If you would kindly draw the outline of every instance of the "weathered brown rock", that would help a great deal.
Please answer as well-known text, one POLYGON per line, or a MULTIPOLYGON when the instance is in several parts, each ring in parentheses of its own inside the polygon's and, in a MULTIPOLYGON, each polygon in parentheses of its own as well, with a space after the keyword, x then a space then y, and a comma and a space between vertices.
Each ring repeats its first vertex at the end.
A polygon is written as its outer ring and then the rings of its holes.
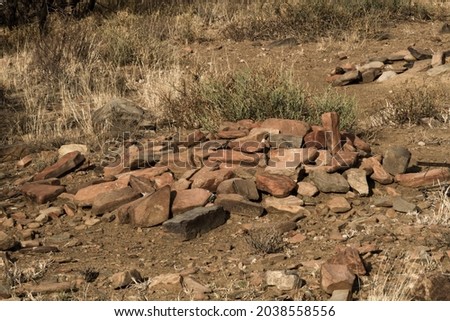
POLYGON ((17 167, 20 168, 24 168, 31 164, 33 157, 30 155, 28 155, 24 157, 17 162, 17 167))
POLYGON ((206 167, 206 166, 193 175, 191 179, 192 183, 191 188, 203 188, 208 190, 212 192, 216 192, 218 185, 225 180, 233 177, 233 170, 228 168, 216 170, 215 171, 215 167, 206 167))
POLYGON ((434 53, 432 57, 431 64, 432 67, 434 67, 442 65, 445 63, 445 58, 444 51, 439 51, 435 53, 434 53))
POLYGON ((113 210, 119 207, 124 204, 131 202, 136 199, 137 199, 142 195, 128 186, 123 188, 100 194, 99 196, 94 199, 92 206, 92 214, 99 215, 113 210))
POLYGON ((303 207, 303 201, 297 197, 290 195, 292 196, 284 197, 286 198, 268 197, 264 198, 261 204, 266 210, 270 214, 289 214, 296 215, 300 214, 306 210, 303 207))
POLYGON ((427 49, 415 48, 411 46, 407 48, 409 52, 413 55, 416 60, 420 60, 431 59, 432 57, 433 52, 429 49, 427 49))
POLYGON ((250 201, 243 196, 239 194, 219 194, 213 204, 223 207, 224 209, 232 214, 237 214, 245 216, 255 217, 259 217, 263 214, 264 208, 258 203, 250 201))
POLYGON ((250 131, 246 130, 227 130, 225 131, 220 131, 217 133, 217 137, 219 138, 226 139, 235 139, 244 137, 248 135, 250 131))
POLYGON ((376 80, 382 74, 382 70, 378 68, 373 68, 371 69, 370 69, 363 71, 361 75, 362 81, 362 83, 370 83, 376 80))
POLYGON ((234 150, 240 151, 248 153, 254 153, 263 151, 266 145, 265 146, 264 139, 269 135, 265 130, 260 132, 252 135, 248 135, 231 141, 228 143, 228 147, 234 150))
POLYGON ((152 194, 145 197, 138 203, 129 210, 129 215, 131 224, 135 226, 144 227, 149 227, 161 224, 162 223, 169 219, 169 215, 170 211, 171 190, 169 186, 164 186, 159 190, 152 194))
POLYGON ((418 187, 435 186, 440 184, 444 184, 450 182, 450 168, 434 168, 436 169, 431 169, 423 172, 415 173, 399 174, 395 175, 395 181, 399 183, 400 185, 410 187, 414 187, 414 188, 418 187))
POLYGON ((233 150, 219 150, 209 156, 208 160, 214 162, 218 162, 230 164, 235 164, 245 166, 256 166, 259 162, 263 154, 251 153, 246 153, 241 151, 233 150))
POLYGON ((312 131, 305 135, 304 139, 305 147, 310 148, 315 147, 313 148, 319 149, 326 148, 326 142, 325 131, 323 127, 317 126, 312 126, 312 131))
POLYGON ((162 174, 153 178, 152 181, 154 182, 154 186, 157 190, 160 189, 165 186, 171 186, 171 185, 174 181, 173 174, 169 172, 166 172, 162 174))
POLYGON ((335 112, 328 112, 321 115, 322 125, 324 129, 327 147, 328 150, 330 150, 331 154, 334 155, 341 149, 341 137, 339 129, 339 115, 335 112))
POLYGON ((291 135, 295 136, 304 137, 311 129, 310 125, 306 122, 294 120, 270 118, 271 119, 267 119, 261 123, 261 128, 269 128, 279 130, 279 134, 291 135))
POLYGON ((139 283, 143 282, 143 279, 140 273, 140 272, 135 269, 131 270, 117 273, 112 275, 109 279, 111 283, 111 287, 115 289, 118 289, 126 287, 131 285, 135 283, 139 283))
POLYGON ((297 288, 301 285, 301 281, 299 277, 296 273, 292 272, 293 273, 288 273, 285 271, 266 271, 266 281, 267 285, 272 286, 276 286, 280 290, 285 291, 289 291, 297 288))
POLYGON ((370 178, 377 182, 381 184, 391 184, 393 181, 393 177, 384 169, 379 160, 377 157, 369 157, 371 158, 367 158, 363 159, 360 168, 367 172, 365 173, 371 173, 372 171, 372 174, 370 174, 370 178))
POLYGON ((143 194, 149 194, 153 193, 156 189, 155 190, 154 184, 151 180, 144 177, 138 177, 131 175, 130 178, 129 183, 132 188, 137 192, 143 194))
POLYGON ((124 177, 115 181, 107 182, 88 186, 77 191, 73 199, 74 202, 79 206, 91 206, 96 198, 103 193, 109 192, 115 190, 123 188, 128 186, 128 181, 129 181, 128 177, 124 177))
POLYGON ((335 290, 351 290, 356 277, 349 269, 347 265, 339 264, 334 264, 326 263, 321 266, 321 285, 323 290, 331 295, 335 290))
POLYGON ((298 194, 303 196, 312 197, 316 196, 319 192, 319 191, 315 185, 309 182, 299 182, 297 185, 297 192, 298 194))
POLYGON ((294 148, 301 148, 303 141, 303 137, 290 135, 280 134, 271 134, 268 139, 268 142, 271 148, 283 149, 294 148))
POLYGON ((383 161, 382 165, 385 170, 389 173, 393 175, 405 173, 408 167, 411 156, 411 154, 408 149, 400 146, 391 146, 386 149, 384 153, 383 161))
POLYGON ((367 180, 366 172, 364 170, 355 168, 351 168, 349 169, 343 173, 344 178, 346 178, 351 188, 355 191, 361 196, 368 196, 369 194, 369 186, 367 180))
POLYGON ((225 223, 231 215, 221 207, 217 206, 210 206, 208 207, 200 207, 176 216, 173 218, 163 223, 163 227, 170 232, 180 235, 183 240, 189 240, 206 233, 215 228, 225 223))
POLYGON ((208 201, 212 194, 210 191, 204 189, 198 188, 192 188, 194 189, 182 190, 177 192, 172 206, 172 214, 175 216, 195 208, 204 206, 208 201))
POLYGON ((258 190, 264 191, 276 197, 285 197, 289 195, 292 190, 296 187, 296 182, 290 178, 286 176, 280 175, 273 175, 265 173, 256 175, 256 186, 258 190))
POLYGON ((337 196, 328 200, 327 205, 330 209, 332 211, 335 213, 343 213, 348 211, 352 208, 350 204, 345 197, 337 196))
POLYGON ((51 201, 57 198, 57 196, 66 191, 64 186, 45 185, 43 184, 27 183, 22 186, 21 191, 24 194, 34 201, 39 204, 43 204, 47 202, 51 201))
POLYGON ((339 77, 340 78, 335 79, 332 83, 333 86, 345 86, 350 84, 359 82, 361 79, 361 72, 358 70, 353 70, 347 72, 339 77))
POLYGON ((365 275, 367 272, 358 250, 352 247, 345 247, 345 248, 338 250, 336 254, 325 262, 331 264, 346 265, 349 269, 350 272, 359 276, 365 275))
POLYGON ((0 230, 0 251, 8 251, 12 249, 18 245, 18 243, 16 239, 12 236, 0 230))
POLYGON ((331 166, 337 169, 337 168, 341 169, 345 169, 353 167, 357 161, 358 157, 358 153, 356 152, 344 151, 339 151, 334 155, 333 156, 331 162, 331 166))
POLYGON ((54 178, 59 177, 73 169, 83 162, 85 158, 80 152, 75 151, 65 155, 59 159, 56 163, 46 168, 41 172, 34 176, 34 181, 43 180, 49 178, 54 178))

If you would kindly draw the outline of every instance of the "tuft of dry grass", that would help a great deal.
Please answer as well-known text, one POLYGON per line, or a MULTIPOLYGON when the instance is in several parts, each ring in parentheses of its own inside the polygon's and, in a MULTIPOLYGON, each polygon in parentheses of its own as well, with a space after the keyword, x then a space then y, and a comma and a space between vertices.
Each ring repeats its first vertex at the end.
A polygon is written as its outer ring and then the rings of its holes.
POLYGON ((249 230, 245 237, 246 240, 249 245, 258 252, 270 254, 271 253, 277 253, 282 251, 285 245, 281 233, 272 227, 267 228, 261 228, 253 229, 249 230))

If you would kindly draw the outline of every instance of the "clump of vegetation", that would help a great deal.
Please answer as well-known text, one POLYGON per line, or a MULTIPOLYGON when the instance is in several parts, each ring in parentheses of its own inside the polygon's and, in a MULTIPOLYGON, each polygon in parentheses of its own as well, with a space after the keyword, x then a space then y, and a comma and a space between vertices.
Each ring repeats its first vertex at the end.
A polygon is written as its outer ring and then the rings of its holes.
POLYGON ((261 120, 269 118, 281 118, 302 120, 314 124, 321 124, 320 118, 323 112, 335 111, 340 114, 342 128, 352 129, 355 124, 356 112, 355 103, 353 99, 337 93, 330 89, 323 95, 311 96, 288 75, 270 70, 244 70, 231 73, 224 76, 190 83, 178 89, 178 96, 166 95, 164 109, 168 111, 171 118, 179 125, 188 127, 200 125, 210 130, 216 130, 222 120, 234 121, 245 119, 261 120))
POLYGON ((282 251, 285 245, 281 233, 272 227, 270 228, 263 228, 253 229, 249 230, 246 236, 246 240, 249 245, 258 252, 270 254, 271 253, 277 253, 282 251))
POLYGON ((394 125, 414 125, 425 124, 430 120, 436 120, 446 124, 450 118, 450 106, 448 103, 449 93, 445 88, 439 87, 418 87, 420 88, 405 89, 394 92, 390 97, 386 99, 386 106, 371 117, 372 126, 386 126, 387 124, 394 125))

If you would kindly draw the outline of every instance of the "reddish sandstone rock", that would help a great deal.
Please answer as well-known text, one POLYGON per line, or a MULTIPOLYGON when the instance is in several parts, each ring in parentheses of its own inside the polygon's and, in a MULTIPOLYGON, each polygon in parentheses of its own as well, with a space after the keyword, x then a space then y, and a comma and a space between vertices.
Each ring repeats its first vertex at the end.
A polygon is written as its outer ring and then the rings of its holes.
POLYGON ((297 136, 304 137, 311 129, 310 125, 305 122, 301 121, 286 119, 281 119, 271 118, 267 119, 261 123, 261 128, 270 128, 278 130, 280 134, 292 135, 297 136))
POLYGON ((216 167, 207 167, 205 166, 192 176, 191 180, 192 182, 192 188, 203 188, 208 190, 212 192, 216 192, 218 185, 225 180, 233 177, 233 170, 229 168, 219 169, 220 170, 215 170, 216 167))
POLYGON ((305 135, 304 139, 305 147, 309 148, 312 147, 319 149, 327 148, 326 147, 326 145, 325 132, 322 126, 312 126, 312 131, 305 135))
POLYGON ((31 163, 33 159, 31 155, 28 155, 24 157, 17 162, 17 167, 20 168, 24 168, 31 164, 31 163))
POLYGON ((327 148, 331 153, 333 155, 337 154, 337 152, 341 150, 341 138, 339 128, 339 115, 335 112, 330 112, 322 114, 321 118, 323 127, 326 135, 326 140, 327 148))
POLYGON ((59 195, 65 191, 65 187, 63 186, 46 185, 42 184, 30 183, 22 185, 21 192, 27 196, 31 199, 39 204, 43 204, 53 200, 59 195))
POLYGON ((187 190, 182 190, 177 192, 172 206, 172 212, 174 216, 185 212, 198 207, 204 206, 208 201, 212 194, 210 191, 204 189, 198 188, 195 188, 187 190))
POLYGON ((272 195, 276 197, 285 197, 289 195, 292 190, 296 187, 296 182, 290 178, 286 176, 280 175, 275 175, 263 173, 256 175, 256 186, 259 190, 267 192, 272 195))
POLYGON ((79 206, 91 206, 96 198, 103 193, 109 192, 115 190, 127 187, 129 182, 128 178, 123 180, 123 178, 115 181, 107 182, 88 186, 79 190, 74 196, 73 201, 79 206))
POLYGON ((49 178, 54 178, 59 177, 73 169, 83 162, 85 158, 80 152, 75 151, 65 155, 59 159, 56 163, 46 168, 41 172, 34 176, 34 181, 43 180, 49 178))
POLYGON ((327 205, 330 209, 332 211, 335 213, 343 213, 347 212, 351 209, 351 205, 350 204, 345 197, 340 196, 336 196, 327 201, 327 205))
POLYGON ((169 186, 164 186, 164 187, 152 194, 145 197, 139 202, 133 206, 128 210, 129 214, 130 221, 132 225, 140 227, 150 227, 158 225, 164 222, 169 219, 170 207, 170 195, 171 191, 169 186))
POLYGON ((95 198, 92 207, 92 214, 97 215, 103 214, 103 213, 111 211, 119 207, 124 204, 131 202, 134 200, 139 198, 142 195, 128 186, 123 188, 104 193, 95 198))
POLYGON ((403 186, 416 188, 417 187, 422 187, 443 184, 450 182, 450 168, 436 168, 422 172, 416 173, 399 174, 395 175, 395 181, 399 183, 399 184, 403 186))
POLYGON ((344 151, 338 151, 332 158, 331 165, 332 167, 341 169, 345 169, 350 168, 354 166, 358 159, 358 153, 356 152, 344 151))
POLYGON ((331 295, 335 290, 351 290, 354 282, 356 278, 355 274, 350 271, 347 265, 341 264, 334 264, 324 263, 321 268, 321 285, 323 290, 331 295))
POLYGON ((358 250, 352 247, 345 247, 345 248, 338 250, 336 254, 325 262, 331 264, 340 264, 345 265, 349 268, 350 272, 351 272, 359 276, 365 275, 367 272, 358 250))
POLYGON ((214 204, 223 207, 224 209, 232 214, 238 214, 253 217, 257 217, 261 216, 264 210, 260 203, 252 202, 247 199, 243 196, 238 194, 221 194, 217 196, 214 204))
POLYGON ((214 162, 219 162, 229 164, 236 164, 244 166, 256 166, 259 162, 263 154, 250 154, 235 150, 219 150, 209 156, 208 160, 214 162))
POLYGON ((365 170, 368 174, 372 172, 372 174, 370 174, 370 178, 371 178, 375 181, 379 182, 381 184, 390 184, 394 181, 393 180, 392 176, 384 169, 379 160, 379 158, 375 157, 369 157, 371 158, 367 158, 363 159, 360 168, 361 169, 365 170))
POLYGON ((224 139, 235 139, 243 137, 248 135, 249 131, 247 130, 229 130, 225 131, 219 131, 217 134, 218 137, 224 139))
POLYGON ((172 173, 168 172, 166 172, 152 179, 152 180, 156 189, 160 189, 165 186, 167 185, 171 186, 171 185, 174 181, 174 179, 172 173))

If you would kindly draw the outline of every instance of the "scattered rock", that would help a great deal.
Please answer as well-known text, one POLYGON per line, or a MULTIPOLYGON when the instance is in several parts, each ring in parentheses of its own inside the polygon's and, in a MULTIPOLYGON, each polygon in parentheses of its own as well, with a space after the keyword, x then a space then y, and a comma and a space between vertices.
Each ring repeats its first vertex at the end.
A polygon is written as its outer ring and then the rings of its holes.
POLYGON ((330 297, 329 301, 351 301, 352 299, 352 294, 351 290, 347 289, 343 290, 335 290, 332 292, 332 296, 330 297))
POLYGON ((170 232, 180 235, 183 240, 189 240, 206 233, 215 228, 225 223, 231 215, 221 207, 217 206, 204 207, 194 209, 179 215, 163 223, 163 227, 170 232))
POLYGON ((445 56, 444 51, 439 51, 435 53, 434 52, 431 62, 431 66, 434 67, 436 67, 445 64, 445 56))
POLYGON ((266 281, 267 285, 272 286, 276 286, 278 290, 284 291, 288 291, 299 288, 301 285, 301 280, 297 274, 293 273, 289 273, 289 274, 285 271, 266 271, 266 281))
POLYGON ((387 172, 393 175, 405 173, 408 167, 411 156, 411 154, 408 149, 398 146, 394 146, 387 148, 384 154, 382 166, 387 172))
MULTIPOLYGON (((361 73, 363 73, 367 71, 372 69, 376 69, 380 70, 384 68, 384 62, 380 61, 372 61, 368 63, 367 63, 358 68, 361 73)), ((388 58, 384 59, 382 60, 388 60, 386 59, 388 58)))
POLYGON ((124 188, 128 186, 129 178, 125 177, 114 181, 97 184, 91 185, 81 189, 77 191, 73 199, 74 203, 80 206, 92 206, 92 205, 96 198, 100 196, 101 194, 124 188))
POLYGON ((126 287, 136 283, 141 283, 144 281, 140 273, 140 272, 135 269, 131 270, 114 274, 109 278, 111 285, 112 288, 117 289, 125 288, 126 287))
POLYGON ((286 176, 280 175, 275 175, 264 173, 256 175, 256 186, 258 190, 264 191, 276 197, 285 197, 289 195, 292 190, 296 187, 296 182, 290 178, 286 176))
POLYGON ((414 204, 405 200, 404 198, 400 197, 394 197, 392 205, 394 210, 398 212, 404 213, 408 213, 416 211, 419 208, 414 204))
POLYGON ((440 31, 440 33, 450 33, 450 24, 448 23, 444 23, 441 28, 440 31))
POLYGON ((27 183, 22 186, 21 192, 38 204, 43 204, 56 199, 61 193, 65 192, 65 186, 57 186, 40 184, 32 183, 27 183))
POLYGON ((169 274, 164 274, 151 278, 150 285, 149 283, 148 289, 151 289, 158 286, 159 285, 181 285, 181 281, 182 279, 180 274, 176 273, 167 273, 169 274))
POLYGON ((130 221, 132 225, 140 227, 149 227, 161 224, 169 219, 170 210, 171 190, 169 186, 165 186, 159 190, 154 193, 143 198, 128 210, 130 221))
POLYGON ((260 196, 255 184, 254 180, 250 179, 236 179, 232 181, 233 190, 237 193, 245 197, 250 200, 255 201, 259 200, 260 196))
POLYGON ((61 157, 67 154, 72 152, 77 151, 81 154, 85 156, 88 152, 88 149, 86 145, 80 144, 69 144, 65 145, 62 145, 58 150, 59 157, 61 157))
POLYGON ((17 165, 18 168, 24 168, 30 165, 33 160, 33 157, 31 155, 27 155, 18 161, 16 165, 17 165))
POLYGON ((343 176, 337 173, 330 174, 323 170, 316 170, 311 172, 309 176, 315 185, 321 192, 330 193, 347 193, 350 188, 348 183, 343 176))
POLYGON ((334 264, 326 263, 321 266, 321 285, 323 290, 329 294, 333 294, 333 291, 340 290, 347 290, 351 291, 356 277, 349 269, 347 265, 339 264, 334 264))
POLYGON ((273 148, 281 149, 296 148, 301 148, 303 141, 303 137, 299 136, 288 135, 280 134, 271 134, 269 137, 269 145, 273 148))
POLYGON ((233 171, 230 169, 222 169, 214 170, 214 168, 210 168, 205 166, 192 176, 191 180, 192 182, 191 188, 201 188, 206 189, 212 192, 216 192, 218 185, 225 180, 233 177, 233 171))
POLYGON ((366 275, 367 272, 362 260, 357 249, 352 247, 346 247, 342 249, 339 249, 335 255, 326 261, 326 263, 331 264, 337 264, 346 265, 349 269, 350 272, 359 276, 366 275))
POLYGON ((303 201, 297 197, 291 195, 287 197, 283 198, 273 197, 268 197, 264 198, 261 204, 265 208, 268 213, 273 214, 288 214, 297 215, 305 211, 303 207, 303 201))
POLYGON ((351 205, 350 204, 345 197, 337 196, 332 198, 327 202, 327 207, 328 205, 329 209, 335 213, 344 213, 350 210, 351 209, 351 205))
POLYGON ((190 276, 186 276, 182 278, 182 284, 185 289, 186 292, 190 294, 194 294, 194 298, 198 300, 206 298, 204 295, 213 291, 208 287, 200 283, 191 277, 190 276))
POLYGON ((38 181, 50 178, 54 178, 59 177, 73 169, 83 162, 85 158, 80 152, 74 151, 66 154, 62 157, 54 164, 46 168, 41 172, 35 175, 34 181, 38 181))

